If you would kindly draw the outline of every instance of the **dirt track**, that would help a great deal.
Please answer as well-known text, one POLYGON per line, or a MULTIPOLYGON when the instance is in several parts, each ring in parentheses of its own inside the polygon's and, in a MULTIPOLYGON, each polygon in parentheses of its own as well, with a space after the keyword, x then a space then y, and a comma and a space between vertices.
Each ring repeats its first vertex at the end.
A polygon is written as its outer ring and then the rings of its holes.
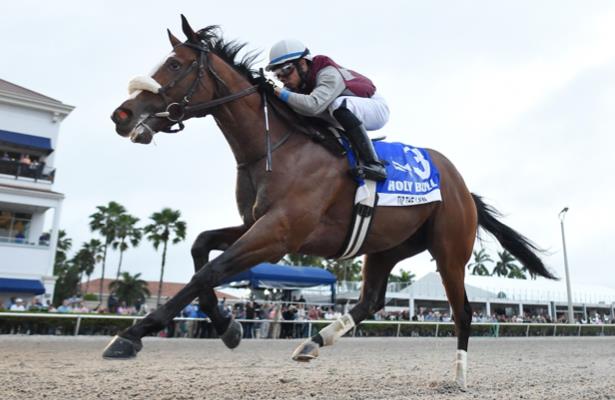
POLYGON ((307 399, 578 399, 615 399, 615 338, 472 338, 470 343, 468 380, 470 387, 467 393, 459 392, 453 385, 452 361, 455 348, 455 339, 402 338, 342 339, 335 347, 322 349, 320 358, 309 364, 297 364, 289 358, 298 340, 245 340, 235 351, 228 351, 219 340, 171 339, 147 338, 137 359, 130 361, 110 361, 101 359, 101 352, 109 337, 0 336, 0 352, 3 372, 0 376, 0 399, 307 399))

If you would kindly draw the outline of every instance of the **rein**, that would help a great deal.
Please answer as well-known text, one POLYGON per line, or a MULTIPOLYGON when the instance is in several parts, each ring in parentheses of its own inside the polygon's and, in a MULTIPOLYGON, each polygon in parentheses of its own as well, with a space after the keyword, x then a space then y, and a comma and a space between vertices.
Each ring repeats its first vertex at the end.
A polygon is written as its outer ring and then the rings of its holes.
MULTIPOLYGON (((223 104, 231 102, 241 98, 258 92, 259 85, 254 85, 226 96, 216 98, 209 101, 190 105, 191 98, 204 75, 205 65, 210 74, 218 81, 225 83, 222 79, 212 68, 209 62, 207 55, 210 51, 206 47, 187 42, 182 44, 197 51, 199 55, 198 60, 194 60, 189 67, 184 70, 179 76, 164 86, 159 88, 157 92, 163 99, 166 105, 164 111, 153 114, 156 117, 166 118, 174 124, 170 127, 162 130, 163 132, 172 133, 177 133, 185 128, 183 121, 188 118, 198 115, 205 111, 223 104), (183 97, 181 102, 171 102, 166 92, 188 76, 196 67, 198 70, 196 76, 187 93, 183 97), (179 125, 177 129, 171 129, 175 124, 179 125)), ((266 131, 267 141, 265 154, 247 162, 238 163, 237 168, 242 169, 247 167, 267 157, 267 165, 266 170, 271 172, 271 153, 281 146, 289 139, 291 132, 286 133, 279 141, 272 146, 269 141, 269 133, 267 103, 267 97, 263 94, 264 109, 266 125, 266 131)), ((152 133, 147 123, 142 125, 152 133)))

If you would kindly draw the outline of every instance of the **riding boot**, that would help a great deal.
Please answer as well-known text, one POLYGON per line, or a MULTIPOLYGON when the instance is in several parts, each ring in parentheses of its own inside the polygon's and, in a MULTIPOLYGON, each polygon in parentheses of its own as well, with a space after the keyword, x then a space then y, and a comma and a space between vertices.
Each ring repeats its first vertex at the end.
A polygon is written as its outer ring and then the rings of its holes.
POLYGON ((346 108, 345 103, 333 112, 333 116, 342 126, 345 130, 347 136, 362 162, 358 167, 351 171, 356 176, 363 179, 368 179, 378 181, 383 181, 387 177, 385 168, 379 160, 372 143, 367 134, 367 132, 361 122, 350 110, 346 108))

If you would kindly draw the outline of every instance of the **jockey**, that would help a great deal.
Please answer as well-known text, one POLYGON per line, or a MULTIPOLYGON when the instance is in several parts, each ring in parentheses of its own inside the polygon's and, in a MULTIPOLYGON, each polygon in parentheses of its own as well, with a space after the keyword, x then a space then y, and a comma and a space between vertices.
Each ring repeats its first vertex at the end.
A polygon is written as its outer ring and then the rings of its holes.
POLYGON ((276 87, 263 88, 273 93, 298 113, 306 116, 317 117, 341 125, 363 163, 362 167, 352 171, 359 177, 378 181, 386 179, 386 170, 380 161, 368 136, 366 130, 376 130, 381 128, 388 122, 389 110, 384 98, 377 94, 374 84, 367 78, 360 74, 342 67, 328 57, 321 55, 312 56, 307 47, 297 40, 281 40, 270 49, 270 61, 266 69, 273 72, 278 79, 284 84, 284 88, 276 87))

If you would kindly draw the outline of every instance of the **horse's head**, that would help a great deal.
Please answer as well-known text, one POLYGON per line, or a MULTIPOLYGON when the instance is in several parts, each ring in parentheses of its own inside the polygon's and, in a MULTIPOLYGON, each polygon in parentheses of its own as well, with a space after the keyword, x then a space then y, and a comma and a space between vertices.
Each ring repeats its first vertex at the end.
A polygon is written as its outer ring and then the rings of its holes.
POLYGON ((182 121, 194 117, 186 109, 189 104, 209 102, 214 97, 215 86, 208 56, 209 50, 207 43, 207 30, 195 32, 182 14, 182 27, 188 41, 182 43, 168 29, 167 31, 173 50, 153 71, 150 76, 139 76, 130 81, 128 89, 130 97, 113 112, 111 117, 116 126, 117 133, 124 137, 129 137, 134 142, 147 144, 151 142, 154 134, 161 131, 174 133, 173 125, 179 124, 179 131, 183 128, 182 121))

